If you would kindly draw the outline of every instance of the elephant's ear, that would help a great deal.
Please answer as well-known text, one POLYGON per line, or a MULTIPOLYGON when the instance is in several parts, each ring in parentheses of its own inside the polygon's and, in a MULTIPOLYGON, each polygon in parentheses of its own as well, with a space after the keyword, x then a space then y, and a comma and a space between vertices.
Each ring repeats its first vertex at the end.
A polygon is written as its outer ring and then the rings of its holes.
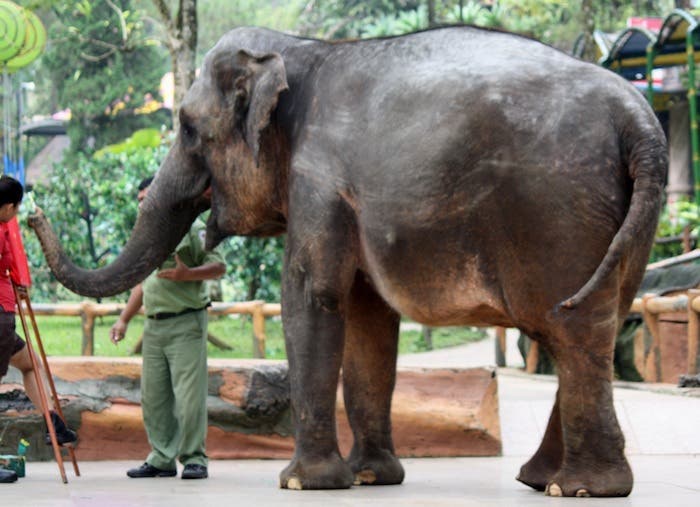
POLYGON ((283 58, 277 53, 258 55, 240 49, 233 58, 227 57, 217 58, 214 63, 214 72, 219 88, 225 95, 233 98, 236 110, 236 116, 241 120, 244 140, 253 153, 256 165, 258 161, 260 132, 269 124, 271 115, 277 104, 280 93, 288 88, 283 58))

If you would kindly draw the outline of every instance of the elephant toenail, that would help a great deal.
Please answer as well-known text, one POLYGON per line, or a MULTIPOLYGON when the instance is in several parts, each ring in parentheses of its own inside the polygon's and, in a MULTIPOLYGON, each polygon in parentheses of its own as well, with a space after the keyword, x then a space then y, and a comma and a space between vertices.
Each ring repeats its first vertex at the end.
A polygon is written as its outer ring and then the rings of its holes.
POLYGON ((583 489, 579 489, 576 493, 576 497, 589 497, 591 496, 589 492, 585 489, 581 488, 583 489))
POLYGON ((302 490, 302 485, 300 480, 296 477, 293 477, 287 480, 287 488, 289 489, 298 490, 302 490))
POLYGON ((354 485, 368 484, 372 484, 377 481, 375 472, 369 469, 358 472, 355 476, 354 485))
POLYGON ((548 485, 545 492, 546 495, 554 497, 562 497, 563 493, 561 487, 555 483, 551 483, 553 484, 548 485))

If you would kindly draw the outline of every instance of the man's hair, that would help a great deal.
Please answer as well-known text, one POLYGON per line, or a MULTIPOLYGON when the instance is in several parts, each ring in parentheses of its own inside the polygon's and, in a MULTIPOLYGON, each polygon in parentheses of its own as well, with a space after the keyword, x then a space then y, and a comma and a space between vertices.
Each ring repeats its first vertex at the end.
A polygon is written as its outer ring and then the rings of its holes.
POLYGON ((21 202, 24 194, 23 188, 20 182, 9 176, 3 174, 0 178, 0 206, 10 203, 10 204, 17 205, 21 202))
POLYGON ((141 191, 149 187, 155 177, 151 176, 146 178, 145 178, 140 182, 138 187, 138 191, 141 191))

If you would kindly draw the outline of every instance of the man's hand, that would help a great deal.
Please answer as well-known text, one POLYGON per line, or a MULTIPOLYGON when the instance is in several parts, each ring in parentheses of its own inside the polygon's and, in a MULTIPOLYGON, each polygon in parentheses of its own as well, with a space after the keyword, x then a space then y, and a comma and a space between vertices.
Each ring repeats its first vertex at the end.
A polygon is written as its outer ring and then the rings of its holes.
POLYGON ((173 281, 188 281, 192 279, 189 275, 190 275, 190 268, 182 262, 178 255, 176 253, 175 258, 176 265, 175 268, 165 269, 158 272, 157 277, 167 279, 173 281))
POLYGON ((115 323, 110 330, 110 338, 112 342, 116 345, 123 339, 124 339, 128 324, 126 324, 120 317, 115 323))

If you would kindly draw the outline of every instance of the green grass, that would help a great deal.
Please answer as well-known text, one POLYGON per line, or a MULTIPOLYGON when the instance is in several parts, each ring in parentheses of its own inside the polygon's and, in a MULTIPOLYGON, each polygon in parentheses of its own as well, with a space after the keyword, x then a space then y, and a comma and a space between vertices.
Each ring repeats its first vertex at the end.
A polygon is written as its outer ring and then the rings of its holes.
MULTIPOLYGON (((236 317, 224 316, 210 318, 209 332, 232 347, 232 350, 222 350, 209 343, 208 348, 209 358, 253 358, 253 336, 251 319, 246 317, 236 317)), ((37 316, 36 320, 47 355, 64 356, 77 356, 81 354, 82 340, 81 321, 79 317, 56 316, 37 316)), ((95 356, 107 356, 111 357, 130 356, 134 347, 142 334, 144 317, 136 316, 129 325, 125 339, 115 346, 109 339, 109 330, 118 317, 110 316, 96 319, 95 329, 94 352, 95 356)), ((484 337, 484 330, 466 327, 433 328, 432 339, 434 348, 444 348, 479 340, 484 337)), ((266 357, 272 359, 285 359, 285 351, 281 320, 277 318, 268 318, 265 322, 266 348, 266 357)), ((409 353, 425 351, 427 347, 419 330, 401 331, 399 346, 399 353, 409 353)), ((18 320, 18 331, 22 334, 20 324, 18 320)))

